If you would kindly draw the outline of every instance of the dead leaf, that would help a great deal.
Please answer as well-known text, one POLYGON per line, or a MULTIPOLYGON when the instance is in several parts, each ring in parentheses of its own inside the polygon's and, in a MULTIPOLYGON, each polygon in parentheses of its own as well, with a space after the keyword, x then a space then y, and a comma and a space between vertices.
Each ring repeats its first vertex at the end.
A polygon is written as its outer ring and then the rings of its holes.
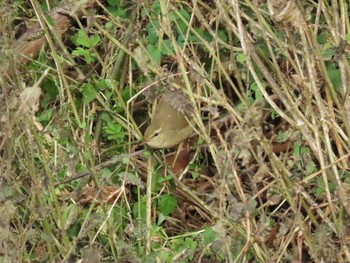
POLYGON ((295 0, 269 0, 268 3, 268 8, 270 13, 274 19, 278 22, 289 22, 295 27, 301 27, 304 20, 301 12, 296 4, 295 0))
POLYGON ((82 251, 82 263, 91 263, 89 262, 97 263, 101 262, 102 254, 103 254, 101 249, 98 247, 94 245, 91 246, 86 248, 85 247, 82 251))
POLYGON ((346 183, 343 183, 337 187, 337 192, 340 199, 345 209, 349 216, 350 214, 350 185, 346 183))
POLYGON ((120 198, 122 189, 120 186, 114 185, 108 186, 104 186, 99 189, 95 186, 93 185, 87 185, 80 197, 80 200, 77 202, 82 205, 95 203, 93 204, 99 205, 107 203, 112 204, 117 199, 115 198, 120 198))
POLYGON ((184 144, 180 144, 178 149, 177 150, 177 151, 166 157, 166 163, 171 165, 173 171, 175 175, 180 175, 186 168, 191 160, 191 151, 188 143, 182 143, 184 144))
POLYGON ((28 114, 31 115, 35 115, 35 114, 39 109, 39 100, 42 93, 41 89, 38 87, 34 87, 30 88, 25 88, 21 94, 20 95, 20 100, 22 104, 20 107, 22 108, 23 112, 28 114))

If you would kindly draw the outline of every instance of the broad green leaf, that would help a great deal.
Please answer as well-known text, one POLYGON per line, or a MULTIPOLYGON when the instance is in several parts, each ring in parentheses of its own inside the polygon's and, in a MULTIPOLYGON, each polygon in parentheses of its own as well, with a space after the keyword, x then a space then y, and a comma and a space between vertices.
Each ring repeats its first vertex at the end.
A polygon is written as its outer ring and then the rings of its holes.
POLYGON ((89 54, 89 52, 83 48, 79 47, 77 48, 76 49, 72 51, 72 55, 77 56, 85 56, 89 54))
POLYGON ((100 36, 98 35, 94 35, 90 37, 91 43, 92 41, 92 46, 96 46, 100 41, 100 36))
POLYGON ((87 125, 85 121, 84 121, 79 124, 79 128, 84 129, 85 129, 87 125))
POLYGON ((215 232, 211 227, 207 227, 207 229, 206 227, 203 233, 204 244, 206 244, 206 245, 211 243, 211 242, 215 241, 216 237, 216 233, 215 232))
POLYGON ((162 45, 161 50, 162 54, 167 55, 169 56, 174 54, 175 52, 173 45, 171 44, 171 40, 169 39, 162 41, 162 45))
POLYGON ((82 31, 84 30, 79 30, 72 38, 73 43, 77 46, 82 46, 88 48, 90 48, 98 44, 100 40, 100 36, 98 35, 92 35, 91 37, 87 36, 86 32, 82 31))
POLYGON ((121 172, 119 175, 119 177, 122 177, 125 181, 126 183, 138 186, 138 187, 143 188, 143 184, 141 180, 135 173, 125 172, 121 172))
POLYGON ((107 122, 105 127, 103 127, 103 129, 108 140, 113 140, 122 141, 125 137, 126 135, 122 128, 122 126, 118 123, 111 121, 109 122, 107 122))
POLYGON ((163 220, 164 222, 165 217, 169 215, 175 208, 177 204, 177 199, 174 197, 167 194, 165 194, 160 197, 159 206, 158 204, 160 214, 158 220, 158 224, 161 224, 163 220))
POLYGON ((116 7, 118 4, 119 6, 120 0, 107 0, 108 5, 114 7, 116 7))
POLYGON ((301 156, 300 155, 301 151, 300 147, 301 147, 299 143, 297 142, 295 142, 294 145, 293 150, 293 154, 297 160, 299 160, 301 156))
POLYGON ((277 140, 278 143, 280 143, 284 142, 290 138, 293 132, 293 131, 289 129, 289 130, 284 131, 279 133, 276 140, 277 140))
POLYGON ((158 42, 158 37, 159 39, 157 32, 159 30, 160 26, 159 22, 156 20, 152 20, 147 24, 146 28, 147 32, 147 36, 148 42, 149 44, 154 45, 158 42))
POLYGON ((331 63, 326 66, 327 68, 327 72, 333 85, 336 90, 339 90, 341 86, 341 75, 339 69, 334 66, 333 63, 331 63))
POLYGON ((160 64, 161 56, 161 50, 158 48, 152 45, 148 45, 147 47, 147 51, 152 61, 158 65, 160 64))
POLYGON ((51 119, 52 117, 52 109, 49 109, 39 113, 37 118, 37 122, 38 120, 39 122, 47 124, 51 119))
POLYGON ((217 31, 217 35, 223 42, 227 43, 227 36, 225 32, 226 31, 220 30, 217 31))
POLYGON ((345 35, 346 40, 349 42, 350 42, 350 33, 349 33, 345 35))
POLYGON ((93 86, 92 84, 88 83, 86 84, 84 84, 82 88, 83 100, 84 104, 88 104, 89 103, 96 98, 97 94, 97 92, 93 86))
POLYGON ((236 60, 240 63, 244 63, 246 60, 246 56, 242 53, 240 54, 238 54, 236 58, 236 60))

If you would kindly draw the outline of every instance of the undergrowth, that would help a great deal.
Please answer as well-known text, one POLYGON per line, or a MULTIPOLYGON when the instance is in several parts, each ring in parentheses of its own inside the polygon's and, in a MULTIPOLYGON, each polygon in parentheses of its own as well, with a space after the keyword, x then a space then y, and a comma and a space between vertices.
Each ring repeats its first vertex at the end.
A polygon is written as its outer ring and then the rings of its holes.
POLYGON ((349 239, 349 104, 349 30, 348 3, 341 1, 220 1, 129 1, 125 0, 87 1, 18 1, 7 1, 1 6, 0 117, 0 262, 186 262, 350 262, 349 239), (194 134, 183 148, 159 150, 149 149, 142 141, 143 132, 149 123, 153 103, 165 90, 180 88, 193 106, 194 134), (28 48, 38 39, 43 42, 28 52, 28 48))

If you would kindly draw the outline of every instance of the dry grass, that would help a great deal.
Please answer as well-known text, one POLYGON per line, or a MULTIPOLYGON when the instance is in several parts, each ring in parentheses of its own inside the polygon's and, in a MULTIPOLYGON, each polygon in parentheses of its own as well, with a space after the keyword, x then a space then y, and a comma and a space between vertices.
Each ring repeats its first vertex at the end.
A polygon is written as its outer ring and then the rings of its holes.
POLYGON ((174 262, 350 262, 349 239, 350 188, 348 171, 349 157, 349 30, 348 5, 342 1, 320 2, 276 1, 125 1, 89 1, 90 5, 73 14, 75 5, 69 7, 69 25, 60 32, 44 11, 48 7, 33 0, 28 3, 7 1, 1 8, 0 145, 0 255, 3 262, 45 261, 50 262, 174 262), (175 162, 164 156, 171 151, 151 151, 138 143, 147 124, 151 98, 169 86, 182 89, 193 105, 196 132, 189 149, 183 149, 175 162), (19 36, 36 24, 40 26, 45 45, 25 63, 19 55, 19 36))

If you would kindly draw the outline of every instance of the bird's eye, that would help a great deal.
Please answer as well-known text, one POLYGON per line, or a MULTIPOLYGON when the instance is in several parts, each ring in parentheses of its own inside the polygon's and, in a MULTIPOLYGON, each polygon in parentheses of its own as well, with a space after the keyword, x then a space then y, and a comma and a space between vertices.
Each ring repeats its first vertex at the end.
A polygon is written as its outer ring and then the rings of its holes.
POLYGON ((157 132, 155 132, 154 135, 154 137, 158 137, 159 133, 157 132))

